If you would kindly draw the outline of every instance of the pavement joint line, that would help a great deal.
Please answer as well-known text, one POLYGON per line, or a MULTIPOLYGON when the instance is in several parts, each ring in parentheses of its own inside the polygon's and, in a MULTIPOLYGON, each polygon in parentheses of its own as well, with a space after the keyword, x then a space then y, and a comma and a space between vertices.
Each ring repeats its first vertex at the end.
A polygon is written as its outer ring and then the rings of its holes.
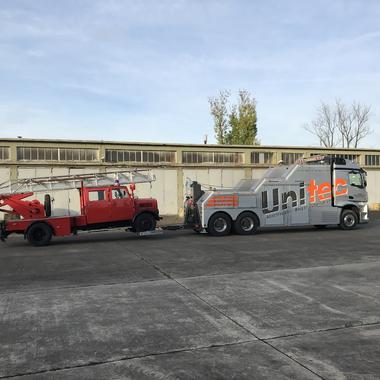
POLYGON ((274 272, 282 272, 301 271, 305 271, 311 269, 326 269, 344 266, 352 266, 360 264, 380 264, 380 260, 375 260, 373 261, 345 263, 343 264, 328 265, 314 266, 307 267, 289 268, 283 268, 266 270, 254 271, 245 271, 235 272, 219 273, 203 275, 184 277, 177 277, 178 280, 188 280, 200 278, 214 277, 234 275, 254 273, 259 274, 274 272))
POLYGON ((101 287, 109 286, 124 285, 133 285, 163 281, 167 281, 167 278, 161 278, 159 279, 148 279, 140 281, 126 282, 114 282, 99 284, 92 284, 73 286, 68 286, 54 287, 39 289, 39 288, 28 290, 18 290, 6 292, 0 290, 0 296, 4 295, 23 294, 23 293, 28 294, 33 294, 44 293, 61 289, 63 290, 70 289, 81 289, 101 287))
POLYGON ((327 332, 343 330, 348 329, 353 329, 357 328, 357 329, 365 327, 372 326, 380 325, 380 320, 376 322, 366 323, 361 323, 350 325, 323 329, 311 330, 304 331, 291 334, 287 334, 273 337, 265 338, 261 339, 266 342, 268 341, 285 338, 294 337, 305 336, 305 335, 322 333, 327 332))
POLYGON ((184 352, 190 352, 215 348, 227 347, 234 346, 242 344, 253 343, 257 342, 256 338, 255 340, 246 340, 235 342, 230 343, 212 344, 213 345, 195 347, 164 351, 160 352, 121 357, 116 359, 100 361, 91 361, 87 363, 71 366, 59 367, 30 372, 24 372, 24 373, 2 376, 0 376, 0 379, 9 379, 11 378, 29 376, 43 374, 51 372, 55 372, 80 368, 90 367, 109 364, 132 360, 165 355, 176 354, 184 352))
POLYGON ((25 294, 43 293, 59 289, 74 289, 121 285, 130 285, 157 282, 167 279, 174 280, 189 280, 201 278, 210 278, 244 274, 260 274, 284 272, 300 271, 312 269, 326 269, 344 266, 352 266, 360 264, 380 264, 380 260, 365 262, 358 262, 330 265, 317 266, 293 268, 284 268, 256 271, 247 271, 235 272, 219 273, 203 275, 183 277, 173 277, 162 270, 155 264, 149 260, 142 257, 140 254, 134 253, 139 259, 143 261, 164 276, 164 278, 154 279, 147 279, 139 281, 125 282, 122 281, 118 282, 113 282, 98 284, 89 284, 73 286, 70 285, 66 286, 58 286, 40 289, 39 288, 31 289, 25 289, 10 291, 4 291, 0 290, 0 295, 16 294, 27 293, 25 294))
POLYGON ((174 279, 172 279, 176 282, 194 296, 206 304, 211 308, 222 315, 229 320, 254 337, 260 342, 270 347, 277 352, 288 358, 288 359, 302 367, 316 376, 324 380, 324 378, 314 371, 294 358, 284 352, 258 336, 253 332, 249 329, 244 326, 228 315, 215 306, 211 304, 196 293, 178 281, 174 279))
POLYGON ((143 261, 153 266, 157 270, 168 278, 176 283, 194 297, 196 298, 213 310, 222 315, 231 322, 239 327, 247 333, 252 336, 258 341, 270 347, 277 352, 288 358, 291 361, 297 364, 306 370, 323 380, 324 378, 297 360, 271 344, 272 343, 267 342, 256 335, 250 330, 219 309, 204 299, 192 290, 187 287, 178 280, 171 276, 149 260, 137 253, 136 252, 136 256, 140 257, 143 261))

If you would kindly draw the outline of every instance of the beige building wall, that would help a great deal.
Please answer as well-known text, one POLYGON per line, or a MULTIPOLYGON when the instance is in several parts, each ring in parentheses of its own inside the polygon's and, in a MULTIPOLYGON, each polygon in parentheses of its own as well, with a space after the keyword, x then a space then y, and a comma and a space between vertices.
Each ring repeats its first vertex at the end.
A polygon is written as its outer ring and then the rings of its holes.
MULTIPOLYGON (((2 156, 0 154, 0 183, 18 179, 74 174, 92 173, 139 168, 152 170, 156 177, 156 181, 151 184, 137 184, 136 195, 140 197, 155 197, 158 201, 161 215, 169 215, 182 214, 184 197, 187 193, 189 180, 196 180, 206 188, 231 188, 243 178, 260 178, 265 172, 269 166, 274 165, 280 160, 291 155, 295 158, 302 156, 307 157, 313 154, 337 154, 353 156, 368 172, 368 184, 369 202, 371 208, 380 208, 380 150, 330 149, 303 147, 236 146, 196 145, 162 144, 107 142, 65 141, 53 140, 0 139, 0 148, 3 147, 2 156), (96 157, 91 162, 75 161, 53 161, 38 160, 34 157, 29 161, 19 159, 18 150, 20 148, 31 147, 69 150, 90 149, 96 152, 96 157), (116 163, 107 159, 111 151, 142 152, 148 152, 145 157, 152 153, 159 157, 167 157, 165 153, 170 153, 170 162, 152 162, 136 163, 128 162, 116 163), (206 162, 200 161, 182 162, 190 154, 206 154, 206 162), (270 155, 270 160, 263 162, 254 162, 253 154, 260 154, 260 161, 266 153, 270 155), (230 154, 235 155, 230 162, 220 161, 220 154, 230 154), (208 162, 210 155, 215 155, 215 162, 208 162), (9 149, 6 157, 4 154, 4 146, 9 149), (369 155, 374 158, 368 161, 369 155)), ((53 203, 53 215, 76 215, 80 213, 79 195, 77 190, 51 192, 53 203)), ((37 198, 42 201, 45 194, 38 194, 37 198)), ((4 213, 0 213, 1 219, 4 213)))
POLYGON ((375 210, 380 210, 380 170, 367 170, 367 184, 368 182, 367 188, 370 208, 374 209, 375 210))

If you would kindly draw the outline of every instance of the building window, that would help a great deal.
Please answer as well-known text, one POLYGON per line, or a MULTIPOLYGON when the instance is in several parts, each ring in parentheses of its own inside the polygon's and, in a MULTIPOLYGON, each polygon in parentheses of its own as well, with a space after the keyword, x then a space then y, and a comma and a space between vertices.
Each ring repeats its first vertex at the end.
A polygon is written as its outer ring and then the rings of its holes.
POLYGON ((254 164, 271 164, 273 161, 273 153, 269 152, 251 152, 251 163, 254 164))
POLYGON ((117 162, 138 163, 175 163, 175 152, 171 151, 140 151, 118 150, 106 150, 106 162, 119 163, 117 162))
POLYGON ((293 164, 299 159, 303 157, 305 155, 302 153, 282 153, 282 158, 281 158, 284 164, 289 165, 293 164))
POLYGON ((380 166, 380 155, 365 155, 365 165, 368 166, 380 166))
POLYGON ((59 160, 62 161, 97 161, 98 159, 98 150, 96 149, 89 149, 69 148, 59 148, 59 160))
POLYGON ((17 147, 17 160, 22 161, 94 161, 98 160, 98 150, 94 149, 66 148, 57 148, 35 147, 17 147))
POLYGON ((359 162, 359 159, 360 155, 348 154, 331 154, 331 157, 338 158, 344 158, 353 161, 359 162))
POLYGON ((9 147, 1 147, 0 145, 0 160, 9 160, 9 147))
POLYGON ((188 164, 243 164, 243 153, 235 152, 192 152, 182 152, 182 162, 188 164))

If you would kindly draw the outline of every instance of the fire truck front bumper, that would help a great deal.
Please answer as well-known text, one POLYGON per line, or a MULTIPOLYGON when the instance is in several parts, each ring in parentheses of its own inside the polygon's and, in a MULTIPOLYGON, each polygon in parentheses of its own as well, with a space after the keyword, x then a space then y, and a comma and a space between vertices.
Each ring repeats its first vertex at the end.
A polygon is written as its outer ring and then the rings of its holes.
POLYGON ((6 222, 0 222, 0 240, 4 242, 8 235, 8 232, 6 230, 6 222))

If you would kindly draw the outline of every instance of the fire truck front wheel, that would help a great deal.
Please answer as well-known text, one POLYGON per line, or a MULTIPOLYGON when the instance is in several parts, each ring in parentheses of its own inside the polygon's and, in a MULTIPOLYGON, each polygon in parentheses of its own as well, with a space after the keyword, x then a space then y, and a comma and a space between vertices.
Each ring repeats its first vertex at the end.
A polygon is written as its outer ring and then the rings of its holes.
POLYGON ((42 246, 47 245, 51 241, 52 235, 52 230, 50 226, 45 223, 35 223, 29 228, 26 234, 26 237, 29 243, 34 246, 42 246))
POLYGON ((140 232, 151 231, 155 230, 156 226, 156 221, 153 215, 148 213, 144 213, 137 216, 133 224, 133 231, 138 233, 140 232))
POLYGON ((257 216, 250 212, 242 212, 238 217, 234 223, 234 230, 237 234, 244 235, 248 235, 253 234, 257 231, 259 224, 259 222, 257 216))
POLYGON ((340 223, 340 227, 344 230, 350 230, 355 228, 358 222, 358 217, 355 211, 350 209, 346 209, 342 211, 341 216, 340 223))
POLYGON ((231 218, 226 214, 224 213, 218 212, 211 216, 209 220, 207 231, 210 234, 214 236, 223 236, 227 235, 231 232, 232 224, 231 218))

